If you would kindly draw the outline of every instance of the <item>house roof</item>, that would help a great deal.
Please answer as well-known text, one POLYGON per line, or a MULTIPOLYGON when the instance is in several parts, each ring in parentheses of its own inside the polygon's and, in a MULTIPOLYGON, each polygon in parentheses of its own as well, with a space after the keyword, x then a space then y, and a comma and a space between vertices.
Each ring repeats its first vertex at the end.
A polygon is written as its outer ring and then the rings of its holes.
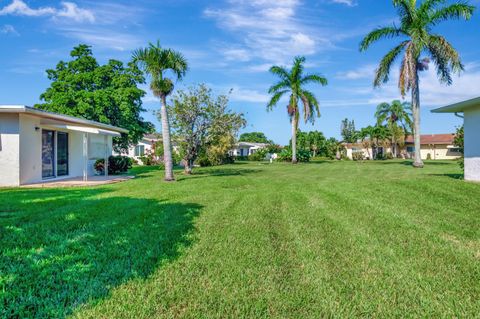
POLYGON ((452 113, 463 112, 468 109, 475 107, 480 107, 480 97, 479 97, 472 99, 453 104, 443 107, 432 110, 431 112, 436 113, 452 113))
POLYGON ((264 148, 268 146, 268 144, 264 143, 245 142, 239 142, 238 141, 237 146, 241 146, 254 147, 264 148))
MULTIPOLYGON (((455 135, 454 133, 450 133, 448 134, 437 134, 421 135, 420 139, 422 145, 444 144, 448 144, 449 145, 453 144, 455 135)), ((413 136, 410 135, 406 137, 405 143, 409 144, 413 144, 414 140, 413 136)))
POLYGON ((22 105, 0 105, 0 113, 10 113, 27 114, 43 118, 65 122, 73 124, 77 124, 85 126, 107 130, 120 133, 128 133, 128 130, 118 127, 98 122, 76 117, 55 113, 42 110, 22 105))

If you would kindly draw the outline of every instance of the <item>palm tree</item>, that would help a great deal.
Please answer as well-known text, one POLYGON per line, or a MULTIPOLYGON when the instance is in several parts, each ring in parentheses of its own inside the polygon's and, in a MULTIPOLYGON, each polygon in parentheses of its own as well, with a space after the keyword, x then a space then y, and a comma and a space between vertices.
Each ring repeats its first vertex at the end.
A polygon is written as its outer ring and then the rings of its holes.
POLYGON ((269 71, 280 78, 280 81, 270 87, 269 92, 272 96, 270 101, 267 106, 267 110, 271 110, 286 93, 290 94, 287 110, 292 126, 292 163, 297 163, 296 150, 296 138, 298 127, 298 123, 300 115, 299 104, 299 98, 302 102, 303 106, 303 113, 305 124, 309 121, 313 124, 316 116, 320 116, 319 107, 319 102, 313 93, 303 88, 310 83, 316 83, 326 87, 328 82, 326 78, 318 74, 304 74, 304 69, 305 57, 295 57, 293 64, 292 69, 288 70, 283 67, 277 66, 272 66, 269 71))
POLYGON ((181 53, 170 49, 165 49, 161 47, 159 41, 155 44, 149 43, 149 47, 137 49, 133 53, 133 62, 137 64, 151 79, 150 88, 155 96, 161 100, 161 108, 160 112, 162 127, 162 136, 164 151, 165 181, 174 181, 172 154, 169 119, 166 102, 167 96, 172 93, 174 86, 174 82, 165 75, 169 70, 177 80, 181 80, 184 76, 188 68, 187 61, 181 53))
POLYGON ((402 102, 398 100, 395 100, 391 103, 387 103, 385 102, 378 105, 376 111, 375 116, 377 120, 377 125, 381 125, 386 124, 391 134, 392 142, 392 153, 395 158, 397 155, 397 142, 400 137, 398 133, 403 132, 403 136, 407 135, 413 128, 413 124, 411 118, 411 104, 407 102, 402 102))
POLYGON ((415 156, 414 167, 424 167, 420 154, 420 106, 419 83, 419 72, 426 70, 431 59, 435 65, 440 82, 450 85, 452 81, 452 73, 459 73, 464 69, 458 53, 444 37, 432 32, 432 28, 441 22, 451 19, 462 19, 469 20, 474 12, 475 7, 463 2, 459 2, 449 5, 444 5, 446 0, 425 0, 417 6, 417 0, 393 0, 393 5, 397 9, 400 21, 400 26, 394 25, 375 29, 364 38, 360 45, 360 51, 366 51, 371 44, 381 39, 398 37, 402 38, 402 42, 385 55, 377 68, 373 85, 377 87, 388 81, 391 68, 398 57, 403 54, 400 70, 399 88, 403 97, 407 92, 411 92, 414 123, 415 156), (426 54, 425 59, 420 56, 426 54))

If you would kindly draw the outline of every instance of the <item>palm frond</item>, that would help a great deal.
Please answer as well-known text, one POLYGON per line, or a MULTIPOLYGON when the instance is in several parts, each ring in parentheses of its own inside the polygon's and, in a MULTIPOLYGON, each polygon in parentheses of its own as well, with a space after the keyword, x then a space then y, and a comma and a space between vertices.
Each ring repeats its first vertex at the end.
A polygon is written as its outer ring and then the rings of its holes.
POLYGON ((323 76, 316 74, 309 74, 305 76, 300 80, 300 84, 317 83, 323 86, 325 86, 328 84, 328 80, 323 76))
POLYGON ((291 81, 294 82, 299 79, 300 79, 302 74, 303 74, 304 68, 305 57, 301 56, 299 57, 295 57, 294 60, 293 66, 291 72, 291 81))
POLYGON ((400 19, 401 23, 403 26, 408 25, 412 23, 414 19, 416 8, 416 1, 414 0, 394 0, 393 3, 394 5, 397 9, 400 19))
POLYGON ((405 54, 401 64, 400 70, 399 83, 399 88, 402 96, 405 96, 407 92, 411 89, 416 85, 417 73, 417 59, 415 54, 415 50, 413 42, 409 42, 405 50, 405 54))
POLYGON ((267 110, 272 110, 274 106, 276 106, 278 102, 282 97, 282 96, 288 92, 288 90, 282 90, 284 91, 279 91, 274 94, 269 102, 267 106, 267 110))
POLYGON ((411 42, 407 41, 403 41, 401 44, 394 48, 388 53, 384 57, 381 61, 375 73, 374 86, 379 87, 382 83, 386 83, 389 79, 389 75, 390 73, 391 67, 395 61, 402 52, 406 46, 411 42))
POLYGON ((269 88, 268 93, 271 94, 276 93, 277 91, 286 89, 290 88, 290 81, 286 80, 281 80, 281 81, 273 85, 269 88))
POLYGON ((435 25, 441 22, 451 19, 460 19, 469 20, 472 16, 475 10, 475 6, 467 4, 466 2, 457 2, 459 3, 452 4, 446 7, 437 10, 431 14, 429 21, 431 24, 435 25))
POLYGON ((462 64, 458 53, 451 45, 446 39, 441 36, 436 35, 430 37, 428 45, 428 50, 435 64, 438 76, 441 82, 451 86, 452 83, 451 72, 459 74, 464 68, 463 64, 462 64))
POLYGON ((290 77, 289 73, 284 67, 278 66, 272 66, 269 70, 269 72, 280 77, 283 81, 284 80, 290 81, 290 77))
POLYGON ((313 124, 315 120, 315 117, 320 117, 319 103, 317 99, 313 93, 309 91, 305 90, 301 90, 301 98, 303 103, 304 109, 304 119, 305 123, 309 121, 313 124))
POLYGON ((361 42, 360 45, 360 51, 364 51, 368 49, 370 45, 377 41, 381 39, 385 39, 392 38, 402 35, 404 32, 400 29, 393 25, 394 26, 378 28, 369 33, 361 42))

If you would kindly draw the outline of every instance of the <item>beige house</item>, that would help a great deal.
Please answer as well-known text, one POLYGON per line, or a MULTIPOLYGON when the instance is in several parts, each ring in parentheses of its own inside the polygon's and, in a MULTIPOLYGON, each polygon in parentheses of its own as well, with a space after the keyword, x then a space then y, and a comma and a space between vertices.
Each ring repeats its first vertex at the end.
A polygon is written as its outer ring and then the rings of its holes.
MULTIPOLYGON (((449 134, 437 134, 421 135, 421 156, 423 160, 431 159, 432 160, 444 160, 457 159, 462 155, 457 147, 453 146, 455 134, 451 133, 449 134)), ((386 155, 392 152, 392 150, 388 143, 375 149, 365 147, 367 143, 357 142, 359 143, 346 143, 344 144, 348 158, 353 159, 355 153, 361 153, 365 159, 369 159, 376 158, 377 154, 382 155, 386 155)), ((413 136, 408 136, 405 141, 405 145, 400 148, 399 157, 402 158, 413 158, 415 151, 413 136)))
POLYGON ((238 156, 242 157, 251 155, 258 151, 258 150, 267 148, 269 144, 262 143, 244 142, 240 142, 235 145, 235 148, 229 151, 229 155, 237 157, 238 156))

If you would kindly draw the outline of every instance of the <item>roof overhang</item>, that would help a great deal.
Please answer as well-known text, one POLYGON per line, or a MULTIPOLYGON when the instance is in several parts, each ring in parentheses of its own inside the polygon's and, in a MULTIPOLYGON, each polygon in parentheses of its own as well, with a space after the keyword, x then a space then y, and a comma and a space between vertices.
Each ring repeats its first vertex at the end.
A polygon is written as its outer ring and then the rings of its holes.
POLYGON ((43 118, 44 119, 55 120, 55 123, 51 123, 51 125, 63 125, 67 126, 71 124, 77 127, 81 126, 84 127, 88 127, 98 129, 98 131, 103 131, 108 132, 116 134, 115 136, 120 133, 128 133, 128 130, 118 127, 93 121, 71 116, 55 113, 45 111, 22 105, 0 105, 0 113, 8 113, 27 114, 43 118), (61 124, 56 121, 61 121, 61 124))
POLYGON ((468 109, 476 107, 480 107, 480 97, 464 101, 450 105, 432 110, 431 112, 436 113, 458 113, 463 112, 468 109))

